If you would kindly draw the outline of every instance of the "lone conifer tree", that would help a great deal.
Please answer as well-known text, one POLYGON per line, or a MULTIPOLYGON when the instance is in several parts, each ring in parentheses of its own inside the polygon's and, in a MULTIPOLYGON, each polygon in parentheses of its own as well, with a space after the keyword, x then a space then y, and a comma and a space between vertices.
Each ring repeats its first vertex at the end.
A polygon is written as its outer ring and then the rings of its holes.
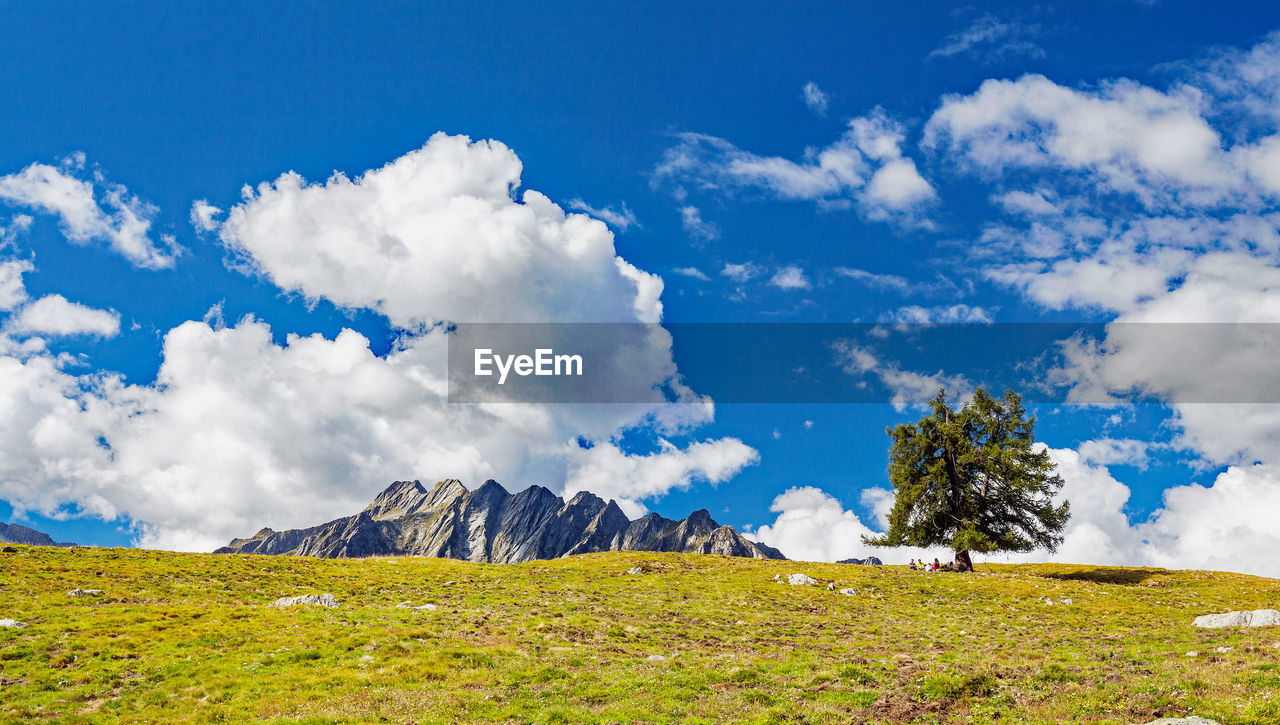
POLYGON ((1008 390, 999 401, 980 388, 959 412, 948 405, 945 388, 930 402, 931 412, 914 424, 906 423, 886 430, 892 439, 888 474, 895 489, 895 501, 889 517, 889 530, 879 537, 862 537, 865 543, 876 546, 948 546, 956 552, 955 559, 959 571, 972 571, 971 551, 986 553, 998 551, 1023 552, 1043 548, 1053 551, 1062 541, 1061 531, 1069 517, 1068 502, 1055 507, 1053 497, 1063 485, 1046 450, 1034 451, 1034 417, 1027 417, 1019 395, 1008 390))

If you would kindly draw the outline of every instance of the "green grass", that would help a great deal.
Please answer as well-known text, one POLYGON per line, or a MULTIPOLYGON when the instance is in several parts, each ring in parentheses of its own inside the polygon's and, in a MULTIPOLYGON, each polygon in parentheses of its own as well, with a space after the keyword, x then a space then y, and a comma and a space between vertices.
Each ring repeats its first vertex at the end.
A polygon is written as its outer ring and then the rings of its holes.
POLYGON ((688 555, 614 553, 519 565, 482 565, 418 558, 348 560, 175 554, 140 550, 21 547, 0 556, 0 616, 26 621, 28 629, 0 629, 0 722, 169 722, 820 723, 1129 723, 1194 713, 1234 725, 1280 723, 1280 628, 1197 630, 1190 622, 1199 613, 1280 606, 1280 581, 1231 574, 1055 565, 988 567, 969 575, 688 555), (341 608, 275 609, 263 606, 278 597, 325 591, 339 597, 341 608), (860 593, 856 596, 771 582, 773 575, 799 571, 860 593), (101 598, 68 598, 73 587, 103 589, 101 598), (438 604, 435 611, 396 608, 405 601, 438 604), (643 575, 624 575, 634 565, 648 569, 643 575))

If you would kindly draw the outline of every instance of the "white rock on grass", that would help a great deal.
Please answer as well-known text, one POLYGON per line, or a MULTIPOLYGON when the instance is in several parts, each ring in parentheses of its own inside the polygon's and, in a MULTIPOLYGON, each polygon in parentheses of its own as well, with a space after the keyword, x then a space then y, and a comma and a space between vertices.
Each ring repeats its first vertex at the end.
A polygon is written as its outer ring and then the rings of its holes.
POLYGON ((28 624, 12 619, 5 618, 7 619, 0 619, 0 628, 11 628, 22 629, 27 628, 28 624))
POLYGON ((279 608, 297 606, 321 606, 329 608, 337 607, 338 603, 335 597, 330 594, 326 593, 321 595, 311 594, 289 597, 284 597, 276 600, 267 606, 279 608))
POLYGON ((853 588, 845 588, 839 590, 839 594, 847 596, 854 596, 858 594, 857 590, 853 588))
POLYGON ((655 654, 648 657, 646 661, 658 663, 667 661, 667 658, 664 656, 655 654))
POLYGON ((1143 725, 1222 725, 1216 721, 1205 718, 1197 717, 1189 717, 1185 718, 1162 718, 1143 725))
POLYGON ((644 573, 644 568, 637 566, 631 568, 627 570, 626 575, 639 575, 644 573))
POLYGON ((786 583, 793 586, 805 586, 818 584, 817 580, 810 577, 802 573, 794 573, 784 578, 780 574, 775 576, 773 580, 780 583, 786 583))
POLYGON ((1193 626, 1204 628, 1249 627, 1280 625, 1280 611, 1272 609, 1262 609, 1249 611, 1236 611, 1224 613, 1203 615, 1196 618, 1193 622, 1193 626))
POLYGON ((86 589, 76 588, 71 590, 67 594, 71 597, 79 597, 90 596, 95 597, 102 596, 104 592, 102 590, 94 589, 86 589))
POLYGON ((416 610, 421 610, 434 611, 438 609, 437 605, 429 603, 417 606, 413 606, 412 601, 406 601, 397 605, 397 608, 416 610))

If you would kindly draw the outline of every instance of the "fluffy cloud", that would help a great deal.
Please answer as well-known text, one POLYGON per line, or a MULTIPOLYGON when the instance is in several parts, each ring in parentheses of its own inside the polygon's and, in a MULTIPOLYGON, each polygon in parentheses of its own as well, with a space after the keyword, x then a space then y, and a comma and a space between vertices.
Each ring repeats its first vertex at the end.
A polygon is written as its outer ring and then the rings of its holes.
POLYGON ((0 311, 10 310, 18 306, 27 299, 27 295, 22 275, 33 270, 33 265, 26 260, 8 260, 0 261, 0 311))
POLYGON ((294 172, 245 190, 243 202, 230 209, 218 235, 247 267, 259 271, 284 290, 298 292, 312 299, 325 298, 340 306, 376 310, 398 327, 412 329, 444 321, 534 322, 538 321, 657 322, 661 315, 661 278, 641 271, 616 255, 612 235, 604 223, 581 214, 568 214, 541 193, 527 189, 515 201, 522 165, 516 155, 502 143, 437 134, 423 147, 354 179, 337 172, 323 184, 310 184, 294 172))
POLYGON ((949 558, 950 552, 943 549, 883 548, 866 546, 861 537, 876 535, 887 526, 887 516, 893 504, 892 490, 878 488, 864 489, 860 494, 860 504, 869 511, 877 522, 876 527, 868 527, 855 512, 845 509, 838 499, 815 486, 791 487, 773 500, 770 510, 778 514, 772 523, 763 525, 756 529, 749 528, 743 533, 749 538, 776 547, 789 558, 802 561, 833 561, 874 556, 889 564, 905 564, 910 558, 929 557, 949 558))
MULTIPOLYGON (((46 354, 22 355, 1 343, 0 438, 6 450, 21 452, 0 463, 0 496, 18 506, 56 515, 67 503, 107 519, 124 513, 140 524, 139 544, 161 548, 206 550, 267 524, 277 528, 309 525, 357 510, 392 479, 456 477, 473 484, 493 476, 513 487, 538 482, 555 488, 593 486, 635 508, 641 499, 699 480, 721 482, 755 458, 755 451, 733 439, 700 442, 683 449, 669 444, 649 456, 624 456, 608 439, 618 428, 642 423, 636 411, 564 411, 555 406, 448 405, 445 375, 446 343, 443 332, 429 332, 383 358, 373 354, 365 337, 348 330, 333 338, 289 336, 284 345, 276 345, 266 324, 249 319, 221 330, 193 321, 168 332, 156 385, 127 386, 115 375, 78 375, 64 370, 59 358, 46 354), (567 443, 581 435, 601 442, 580 454, 567 443)), ((704 410, 690 416, 705 421, 704 410)))
POLYGON ((190 222, 199 233, 206 233, 216 231, 221 224, 217 219, 223 210, 210 204, 207 200, 201 199, 193 203, 190 213, 190 222))
POLYGON ((1084 462, 1106 466, 1117 464, 1129 465, 1144 470, 1149 462, 1149 451, 1157 445, 1146 441, 1127 439, 1100 438, 1083 442, 1078 448, 1079 457, 1084 462))
POLYGON ((810 81, 803 86, 801 95, 807 107, 812 111, 820 116, 825 116, 827 112, 829 101, 827 94, 815 83, 810 81))
POLYGON ((998 560, 1083 562, 1234 571, 1280 577, 1280 560, 1260 554, 1280 548, 1280 533, 1274 525, 1275 512, 1280 510, 1280 474, 1270 465, 1228 467, 1208 487, 1193 483, 1165 489, 1162 506, 1146 520, 1131 523, 1123 511, 1130 494, 1129 488, 1112 477, 1104 466, 1087 461, 1081 453, 1067 449, 1049 449, 1065 484, 1059 497, 1071 501, 1072 512, 1063 543, 1056 554, 1041 552, 1002 558, 998 560))
MULTIPOLYGON (((1068 449, 1048 449, 1064 482, 1058 499, 1071 501, 1071 517, 1064 531, 1064 541, 1055 553, 1040 551, 1014 555, 998 554, 974 559, 1007 562, 1059 562, 1222 570, 1280 577, 1280 561, 1264 554, 1280 548, 1280 533, 1274 525, 1274 512, 1280 509, 1280 473, 1270 466, 1229 467, 1208 486, 1189 484, 1166 489, 1162 507, 1145 520, 1131 523, 1124 510, 1131 495, 1128 487, 1113 478, 1104 465, 1087 460, 1082 453, 1068 449)), ((793 487, 774 500, 771 510, 779 514, 774 522, 761 527, 749 536, 778 548, 793 559, 823 561, 874 555, 889 563, 902 563, 913 557, 951 559, 951 552, 941 549, 877 549, 861 545, 861 536, 884 530, 893 500, 891 490, 870 487, 861 493, 861 504, 872 512, 877 525, 869 526, 821 488, 793 487)))
MULTIPOLYGON (((0 335, 18 337, 40 336, 59 337, 84 335, 108 338, 119 333, 119 314, 114 311, 97 309, 73 302, 58 294, 47 295, 31 301, 23 280, 23 275, 34 270, 34 265, 25 260, 3 259, 0 263, 0 313, 6 313, 6 318, 0 328, 0 335)), ((43 340, 30 340, 29 345, 42 346, 43 340)), ((0 352, 13 345, 11 341, 0 345, 0 352)))
POLYGON ((726 263, 722 269, 720 274, 739 284, 743 283, 760 275, 762 271, 759 265, 749 262, 743 263, 726 263))
POLYGON ((745 535, 750 538, 780 549, 788 558, 804 561, 835 561, 847 558, 864 558, 869 555, 880 556, 883 552, 863 544, 860 537, 876 533, 862 523, 855 513, 844 509, 840 501, 820 489, 810 486, 789 488, 772 502, 770 510, 779 514, 772 524, 763 525, 745 535))
POLYGON ((988 279, 1009 287, 1047 310, 1098 313, 1111 321, 1101 339, 1067 341, 1060 381, 1070 384, 1072 401, 1101 402, 1138 393, 1170 404, 1174 441, 1211 464, 1280 463, 1280 413, 1267 405, 1278 382, 1273 363, 1280 346, 1264 329, 1280 319, 1275 290, 1280 287, 1280 198, 1273 155, 1280 144, 1274 123, 1280 116, 1280 42, 1273 35, 1249 50, 1220 50, 1206 60, 1169 67, 1182 81, 1160 89, 1126 79, 1107 80, 1088 87, 1068 88, 1042 76, 986 81, 973 94, 948 96, 926 124, 923 143, 966 174, 993 185, 992 204, 1007 217, 987 225, 971 256, 988 279), (1237 323, 1264 323, 1255 329, 1237 323))
POLYGON ((646 454, 627 454, 614 445, 597 445, 587 449, 572 443, 566 450, 570 462, 567 482, 564 488, 566 495, 579 491, 590 491, 606 499, 615 498, 632 518, 646 512, 640 500, 661 495, 674 488, 686 488, 696 480, 716 484, 729 479, 743 468, 759 462, 758 452, 734 437, 692 443, 683 450, 664 440, 659 440, 659 450, 646 454))
POLYGON ((1221 136, 1200 113, 1201 96, 1186 87, 1166 93, 1126 80, 1109 81, 1096 91, 1082 91, 1063 87, 1042 76, 1029 75, 1016 80, 987 80, 970 96, 948 96, 926 124, 924 144, 933 149, 946 148, 953 158, 960 159, 987 173, 1002 173, 1013 168, 1051 168, 1089 173, 1111 190, 1133 194, 1150 206, 1192 202, 1211 202, 1238 188, 1221 136))
MULTIPOLYGON (((309 184, 293 173, 249 189, 219 225, 207 205, 195 208, 196 223, 212 226, 243 267, 261 273, 288 291, 380 312, 401 332, 396 349, 379 357, 362 335, 346 329, 334 338, 289 336, 279 345, 267 325, 248 317, 231 326, 192 321, 168 331, 155 384, 128 385, 116 374, 78 372, 75 361, 0 334, 0 448, 17 453, 0 462, 0 496, 18 508, 65 516, 67 508, 102 517, 128 516, 138 525, 138 544, 162 548, 208 549, 268 524, 276 528, 309 525, 357 510, 392 479, 457 477, 474 484, 492 477, 512 486, 591 487, 639 510, 643 500, 698 481, 721 482, 757 458, 754 450, 735 439, 697 441, 684 447, 665 442, 650 454, 627 454, 615 441, 625 430, 683 432, 711 419, 714 406, 682 386, 671 363, 670 338, 660 327, 643 325, 646 361, 682 404, 590 406, 448 404, 446 332, 436 321, 496 320, 657 322, 662 281, 617 257, 607 226, 584 215, 567 214, 536 190, 512 197, 519 183, 520 160, 500 143, 436 135, 425 147, 353 180, 338 174, 323 184, 309 184)), ((27 271, 21 264, 4 268, 10 277, 27 271)))
POLYGON ((770 285, 785 290, 807 289, 811 286, 802 268, 795 265, 788 265, 778 269, 769 282, 770 285))
POLYGON ((5 331, 17 335, 37 335, 64 336, 87 335, 108 338, 118 334, 120 322, 119 314, 114 311, 93 308, 69 301, 61 295, 51 294, 26 304, 6 322, 5 331))
POLYGON ((880 111, 851 120, 842 138, 822 149, 807 149, 801 161, 758 155, 738 148, 729 141, 705 134, 680 133, 677 144, 666 151, 653 176, 655 184, 674 186, 677 198, 683 198, 690 190, 727 196, 750 194, 776 199, 815 202, 825 208, 845 208, 855 204, 868 218, 923 223, 918 212, 937 195, 932 186, 920 175, 914 162, 901 153, 906 130, 880 111))
POLYGON ((171 236, 161 234, 159 244, 149 237, 156 208, 128 192, 125 187, 105 181, 99 173, 93 181, 78 178, 75 173, 83 164, 83 157, 74 157, 58 167, 36 162, 16 173, 0 177, 0 201, 57 216, 64 236, 72 242, 84 244, 96 241, 106 242, 111 248, 141 268, 160 269, 172 267, 176 258, 182 251, 171 236))

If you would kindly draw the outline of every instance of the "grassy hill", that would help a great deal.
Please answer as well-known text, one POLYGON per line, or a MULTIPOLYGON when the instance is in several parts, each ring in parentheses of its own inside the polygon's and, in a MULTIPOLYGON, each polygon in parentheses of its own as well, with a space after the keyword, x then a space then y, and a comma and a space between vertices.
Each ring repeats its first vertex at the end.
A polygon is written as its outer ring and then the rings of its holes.
POLYGON ((1227 723, 1280 723, 1280 627, 1202 631, 1189 625, 1199 613, 1280 606, 1280 581, 1229 574, 1072 566, 979 566, 979 574, 928 574, 885 568, 641 553, 612 553, 517 565, 481 565, 434 559, 319 560, 302 558, 196 555, 120 549, 19 548, 0 555, 0 617, 26 621, 26 629, 0 629, 0 722, 238 722, 268 720, 315 722, 683 722, 837 723, 1136 722, 1194 712, 1227 723), (339 609, 264 607, 279 596, 325 592, 336 595, 339 609), (859 591, 855 596, 770 581, 793 571, 859 591), (74 587, 102 589, 102 597, 68 597, 74 587), (404 602, 439 605, 435 611, 397 608, 404 602))

